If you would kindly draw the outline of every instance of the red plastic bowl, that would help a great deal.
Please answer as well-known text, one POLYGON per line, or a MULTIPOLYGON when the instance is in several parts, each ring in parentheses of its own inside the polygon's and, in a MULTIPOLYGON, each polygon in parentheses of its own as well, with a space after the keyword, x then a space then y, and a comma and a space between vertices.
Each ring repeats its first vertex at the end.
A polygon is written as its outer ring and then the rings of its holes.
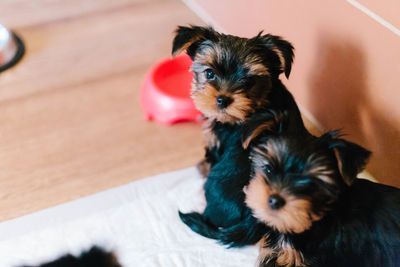
POLYGON ((201 114, 196 108, 190 96, 191 83, 193 78, 193 73, 189 71, 192 61, 189 56, 184 54, 173 59, 166 59, 153 66, 147 74, 141 90, 140 102, 145 115, 146 119, 156 121, 165 124, 171 124, 184 121, 198 121, 201 114))

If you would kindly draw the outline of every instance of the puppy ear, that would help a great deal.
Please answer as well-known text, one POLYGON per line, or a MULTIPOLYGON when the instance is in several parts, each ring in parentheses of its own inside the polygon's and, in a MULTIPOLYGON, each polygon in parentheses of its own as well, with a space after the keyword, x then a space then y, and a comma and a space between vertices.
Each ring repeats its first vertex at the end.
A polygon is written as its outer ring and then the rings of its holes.
POLYGON ((198 47, 200 41, 211 39, 215 36, 216 32, 210 27, 191 26, 191 27, 178 26, 175 32, 175 37, 173 41, 172 54, 173 58, 184 51, 186 51, 189 56, 193 59, 196 51, 198 47))
POLYGON ((272 51, 278 56, 280 64, 279 73, 285 72, 286 78, 289 78, 293 61, 294 55, 294 48, 291 43, 281 38, 281 37, 269 34, 262 35, 261 31, 257 37, 258 37, 264 45, 272 51))
POLYGON ((363 170, 371 154, 371 152, 360 146, 354 143, 335 137, 339 135, 339 131, 332 131, 328 133, 334 137, 331 142, 330 147, 333 151, 337 161, 339 171, 345 183, 350 186, 354 181, 357 177, 357 174, 363 170))
POLYGON ((271 110, 271 111, 259 114, 257 114, 244 126, 242 138, 242 145, 243 149, 247 149, 253 140, 260 136, 262 133, 269 132, 269 133, 276 132, 281 128, 281 124, 283 115, 283 113, 278 113, 271 110))

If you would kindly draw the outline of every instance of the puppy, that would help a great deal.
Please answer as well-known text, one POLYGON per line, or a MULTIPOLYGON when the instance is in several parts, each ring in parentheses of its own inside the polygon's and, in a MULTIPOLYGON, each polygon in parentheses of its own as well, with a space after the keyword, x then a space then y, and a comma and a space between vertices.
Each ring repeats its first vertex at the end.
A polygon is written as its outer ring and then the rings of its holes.
POLYGON ((256 223, 258 230, 249 235, 238 230, 229 229, 229 233, 233 232, 237 234, 234 242, 220 235, 221 229, 233 227, 240 222, 253 220, 250 210, 245 206, 243 188, 248 183, 250 176, 250 165, 248 148, 275 119, 273 112, 287 112, 293 126, 300 136, 307 133, 298 108, 292 96, 279 79, 279 74, 284 73, 288 78, 290 73, 293 59, 293 48, 290 43, 277 36, 261 33, 250 39, 219 33, 209 27, 177 27, 172 50, 173 56, 185 51, 194 60, 191 69, 194 73, 194 77, 191 94, 196 106, 205 115, 204 131, 206 139, 205 159, 199 164, 199 170, 207 178, 204 188, 207 205, 203 214, 196 213, 180 214, 181 220, 194 231, 204 236, 217 239, 232 246, 237 246, 255 243, 261 238, 259 232, 264 230, 264 226, 256 223))
POLYGON ((368 151, 358 145, 339 138, 339 131, 331 131, 320 137, 299 138, 291 131, 281 131, 259 140, 259 144, 251 151, 252 164, 254 171, 250 183, 245 187, 246 203, 256 218, 267 226, 260 249, 259 266, 275 267, 280 266, 291 267, 295 266, 326 267, 372 267, 380 266, 391 267, 400 266, 400 189, 356 178, 357 174, 363 169, 370 155, 368 151))
MULTIPOLYGON (((193 62, 191 69, 194 73, 191 94, 197 108, 203 113, 206 118, 204 125, 204 132, 206 139, 206 158, 199 165, 200 172, 206 176, 212 165, 217 162, 223 153, 226 143, 224 139, 233 132, 240 130, 241 126, 254 114, 267 108, 289 110, 293 111, 293 116, 297 118, 300 114, 292 96, 283 85, 279 79, 279 74, 283 72, 289 77, 294 54, 292 45, 280 37, 262 33, 251 39, 244 38, 218 33, 210 27, 201 27, 197 26, 185 27, 177 27, 173 42, 172 55, 176 56, 184 51, 192 58, 193 62)), ((302 124, 301 119, 297 123, 302 124)))

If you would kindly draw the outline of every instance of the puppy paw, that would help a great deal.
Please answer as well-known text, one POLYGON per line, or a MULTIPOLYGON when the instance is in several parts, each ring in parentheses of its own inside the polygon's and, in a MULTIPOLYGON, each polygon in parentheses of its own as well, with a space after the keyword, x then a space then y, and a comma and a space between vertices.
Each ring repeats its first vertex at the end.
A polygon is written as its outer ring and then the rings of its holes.
POLYGON ((198 212, 186 213, 182 213, 178 211, 180 219, 193 231, 205 237, 216 239, 218 238, 218 231, 214 226, 209 224, 205 219, 202 214, 196 213, 198 212))

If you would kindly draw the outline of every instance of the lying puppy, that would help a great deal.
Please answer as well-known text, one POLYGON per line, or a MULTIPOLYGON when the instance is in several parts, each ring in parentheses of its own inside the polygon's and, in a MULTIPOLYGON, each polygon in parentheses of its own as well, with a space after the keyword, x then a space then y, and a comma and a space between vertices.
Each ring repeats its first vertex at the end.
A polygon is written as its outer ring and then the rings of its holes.
POLYGON ((300 138, 292 132, 286 131, 270 135, 259 143, 253 150, 251 155, 254 174, 249 184, 245 187, 246 203, 256 218, 267 226, 261 245, 259 261, 259 266, 275 267, 279 266, 292 267, 296 266, 322 267, 373 267, 380 266, 391 267, 400 266, 400 189, 356 178, 357 174, 363 169, 371 153, 360 146, 339 138, 339 131, 331 131, 318 138, 300 138))
POLYGON ((233 226, 244 220, 251 219, 250 212, 244 203, 243 187, 248 183, 250 176, 250 167, 248 147, 275 118, 271 115, 271 111, 287 112, 293 126, 297 131, 299 135, 307 134, 298 108, 292 96, 279 79, 279 75, 284 72, 287 78, 290 74, 293 57, 293 48, 290 43, 277 36, 261 33, 250 39, 217 33, 212 28, 194 26, 190 27, 178 27, 173 44, 173 54, 176 55, 184 51, 194 60, 191 69, 194 73, 194 78, 191 94, 196 106, 207 118, 204 124, 206 140, 206 157, 198 166, 200 171, 207 178, 204 188, 207 205, 203 214, 196 213, 180 214, 181 219, 194 231, 204 236, 217 239, 234 246, 256 243, 261 238, 258 234, 242 238, 240 242, 231 242, 219 236, 220 228, 225 228, 233 226))

